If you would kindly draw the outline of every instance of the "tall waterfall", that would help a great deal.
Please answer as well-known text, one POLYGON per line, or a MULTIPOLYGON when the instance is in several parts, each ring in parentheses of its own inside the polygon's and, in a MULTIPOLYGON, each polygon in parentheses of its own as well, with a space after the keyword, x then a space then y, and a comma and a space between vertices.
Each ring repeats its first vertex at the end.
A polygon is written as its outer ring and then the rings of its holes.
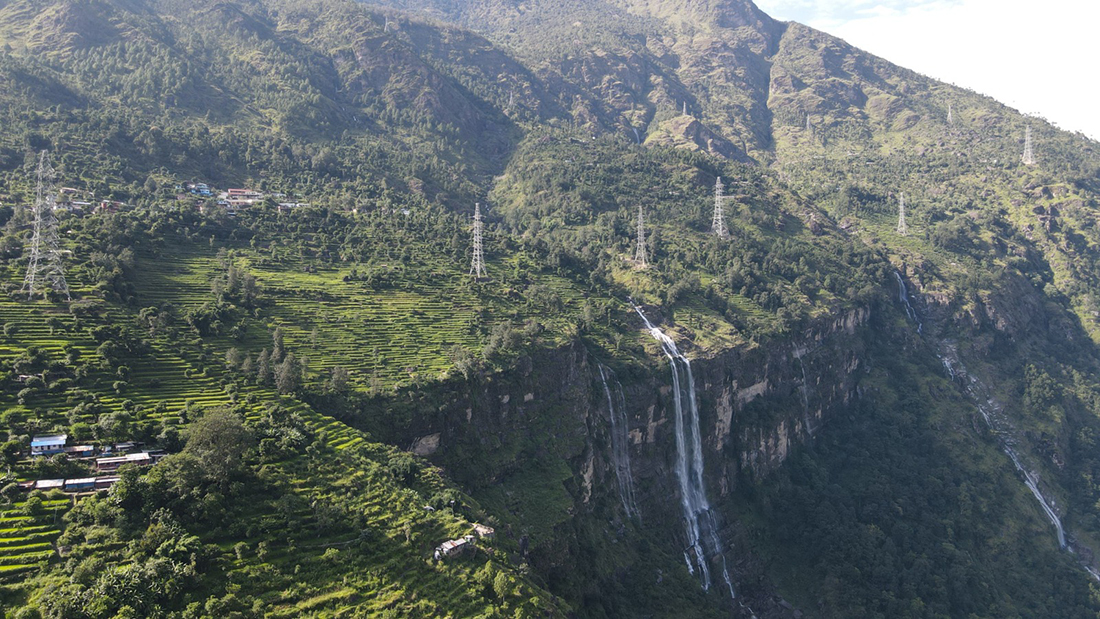
POLYGON ((707 555, 719 557, 721 563, 723 580, 732 598, 736 597, 729 574, 725 556, 717 532, 716 521, 708 501, 703 480, 704 462, 696 393, 690 361, 679 352, 674 341, 658 328, 653 326, 639 307, 634 306, 653 338, 659 342, 672 370, 673 390, 673 400, 675 411, 674 429, 676 437, 677 459, 674 467, 679 485, 689 547, 692 558, 685 549, 685 560, 693 573, 692 560, 698 568, 704 589, 708 591, 712 581, 707 555))
POLYGON ((904 306, 906 310, 907 316, 917 324, 917 333, 921 335, 923 326, 910 302, 906 285, 900 273, 895 271, 895 275, 899 288, 899 300, 904 306))
POLYGON ((621 386, 611 370, 598 362, 598 369, 608 405, 611 423, 611 433, 612 455, 614 462, 620 497, 627 517, 640 515, 635 499, 632 474, 630 465, 628 427, 625 410, 625 400, 621 386), (613 392, 608 382, 608 374, 614 381, 615 388, 613 392))

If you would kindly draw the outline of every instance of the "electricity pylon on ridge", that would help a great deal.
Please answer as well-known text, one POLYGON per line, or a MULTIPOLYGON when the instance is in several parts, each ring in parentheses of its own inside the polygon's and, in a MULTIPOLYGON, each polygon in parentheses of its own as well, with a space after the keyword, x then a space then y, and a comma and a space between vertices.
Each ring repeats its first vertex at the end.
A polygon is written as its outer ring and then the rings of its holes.
POLYGON ((1022 162, 1026 165, 1033 165, 1036 163, 1033 150, 1032 135, 1032 131, 1030 125, 1026 127, 1024 152, 1022 158, 1022 162))
POLYGON ((647 253, 643 207, 639 204, 637 213, 637 229, 636 248, 634 260, 636 268, 644 269, 648 267, 647 253))
POLYGON ((723 239, 729 238, 729 234, 724 215, 724 186, 720 177, 716 179, 714 206, 712 224, 712 233, 716 236, 723 239))
POLYGON ((475 206, 473 229, 473 254, 470 272, 476 279, 481 279, 486 276, 485 272, 482 233, 482 221, 479 202, 475 206))
POLYGON ((953 104, 949 102, 948 107, 947 121, 949 125, 954 125, 953 112, 953 104))
POLYGON ((904 191, 900 194, 899 205, 899 218, 897 228, 898 235, 907 236, 908 232, 906 217, 906 208, 904 191))
POLYGON ((37 181, 33 217, 34 217, 32 238, 28 250, 28 266, 21 292, 27 292, 29 301, 39 291, 45 299, 46 293, 44 286, 48 283, 50 288, 65 296, 66 300, 71 300, 62 262, 58 232, 58 222, 54 213, 55 201, 55 171, 52 165, 49 152, 44 150, 40 154, 37 172, 37 181))

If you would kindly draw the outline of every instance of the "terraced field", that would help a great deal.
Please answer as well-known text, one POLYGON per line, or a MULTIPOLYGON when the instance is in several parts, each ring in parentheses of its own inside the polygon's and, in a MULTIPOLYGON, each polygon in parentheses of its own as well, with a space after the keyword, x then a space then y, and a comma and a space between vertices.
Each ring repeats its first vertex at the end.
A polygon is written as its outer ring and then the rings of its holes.
POLYGON ((50 561, 56 554, 53 543, 60 534, 59 524, 61 515, 70 507, 69 499, 43 500, 38 510, 33 513, 27 513, 25 501, 12 504, 0 512, 0 581, 11 580, 27 572, 38 568, 50 561))
MULTIPOLYGON (((174 418, 187 404, 212 406, 227 403, 230 399, 216 378, 199 374, 194 364, 172 351, 167 342, 152 340, 150 353, 127 364, 132 372, 117 392, 112 385, 119 377, 95 370, 84 383, 95 395, 100 406, 108 410, 120 410, 124 402, 129 401, 138 408, 147 408, 149 417, 156 419, 174 418)), ((0 297, 0 324, 13 325, 12 334, 0 343, 0 359, 13 359, 29 348, 36 347, 44 351, 50 361, 61 361, 66 355, 64 348, 67 344, 77 351, 81 359, 94 359, 97 343, 85 333, 68 329, 53 334, 46 321, 56 317, 71 325, 72 319, 60 306, 40 301, 31 302, 0 297)), ((67 420, 65 413, 74 403, 69 392, 52 389, 29 396, 21 405, 13 392, 5 393, 0 401, 4 409, 15 411, 26 417, 33 415, 47 423, 67 420)), ((118 310, 112 320, 130 322, 134 317, 118 310)), ((80 421, 94 423, 95 419, 87 415, 77 415, 68 422, 80 421)))
MULTIPOLYGON (((466 272, 437 258, 404 275, 400 286, 374 287, 349 277, 355 267, 322 265, 301 260, 284 260, 274 264, 246 247, 233 247, 234 262, 256 276, 267 303, 242 340, 208 338, 221 352, 233 345, 254 354, 271 345, 269 332, 281 326, 287 349, 308 360, 309 369, 320 375, 336 364, 349 370, 352 382, 362 388, 374 381, 389 387, 437 378, 454 367, 449 354, 456 345, 480 353, 489 325, 506 319, 518 324, 536 315, 554 333, 559 333, 570 315, 576 315, 588 296, 567 279, 552 275, 539 275, 538 280, 561 304, 557 313, 540 312, 517 290, 491 291, 473 286, 466 272)), ((171 258, 144 257, 136 283, 141 306, 170 304, 179 309, 196 308, 212 300, 211 282, 222 270, 215 249, 190 245, 173 246, 161 254, 171 258)), ((510 260, 490 264, 489 270, 504 273, 511 269, 510 260)), ((609 304, 610 299, 595 299, 609 304)))

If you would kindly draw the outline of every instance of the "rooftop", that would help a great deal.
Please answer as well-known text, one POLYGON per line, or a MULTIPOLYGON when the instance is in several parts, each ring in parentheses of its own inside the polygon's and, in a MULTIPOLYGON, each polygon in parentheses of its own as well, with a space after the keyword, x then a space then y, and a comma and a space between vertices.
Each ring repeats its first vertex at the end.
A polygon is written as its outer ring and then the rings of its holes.
POLYGON ((36 436, 32 438, 31 445, 32 447, 53 445, 66 443, 68 438, 67 434, 61 434, 57 435, 50 435, 36 436))

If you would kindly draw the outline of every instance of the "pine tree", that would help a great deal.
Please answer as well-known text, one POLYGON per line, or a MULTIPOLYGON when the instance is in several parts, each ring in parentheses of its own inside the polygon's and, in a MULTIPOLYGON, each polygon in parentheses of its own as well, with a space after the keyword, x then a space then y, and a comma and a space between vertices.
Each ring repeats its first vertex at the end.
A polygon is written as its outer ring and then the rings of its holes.
POLYGON ((241 375, 249 379, 255 376, 256 371, 255 369, 255 365, 250 355, 246 355, 240 367, 241 375))
POLYGON ((297 359, 293 353, 288 353, 281 363, 278 364, 275 369, 275 383, 277 388, 280 393, 287 394, 294 392, 299 388, 301 381, 301 367, 297 359))
POLYGON ((258 356, 256 363, 256 379, 259 384, 270 384, 272 379, 272 364, 271 355, 265 347, 258 356))
POLYGON ((271 362, 274 364, 282 361, 286 353, 284 343, 284 336, 281 327, 277 327, 273 333, 272 337, 273 343, 273 348, 271 354, 271 362))
POLYGON ((236 347, 231 347, 226 353, 226 365, 229 369, 234 370, 238 369, 242 362, 242 354, 236 347))

